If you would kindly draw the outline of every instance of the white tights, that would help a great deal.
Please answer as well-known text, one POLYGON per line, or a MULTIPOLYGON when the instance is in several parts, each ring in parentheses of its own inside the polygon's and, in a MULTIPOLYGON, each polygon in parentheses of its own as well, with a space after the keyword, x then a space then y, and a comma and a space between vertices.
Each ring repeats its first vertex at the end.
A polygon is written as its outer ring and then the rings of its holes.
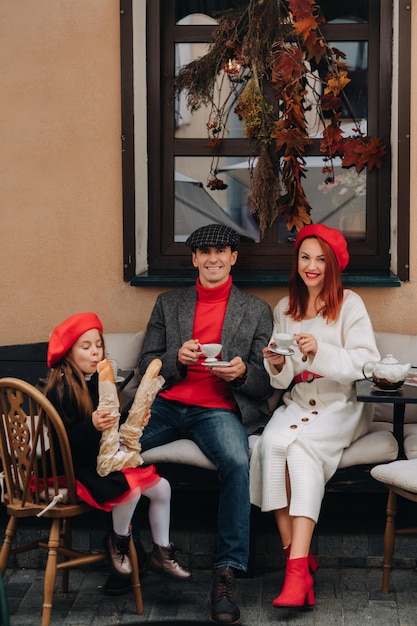
MULTIPOLYGON (((169 536, 171 488, 169 482, 163 477, 157 483, 142 493, 149 498, 150 502, 149 507, 149 522, 154 543, 161 546, 168 546, 170 542, 169 536)), ((133 489, 129 501, 118 504, 113 507, 112 511, 113 529, 116 534, 124 536, 128 535, 131 519, 141 496, 140 487, 133 489)))

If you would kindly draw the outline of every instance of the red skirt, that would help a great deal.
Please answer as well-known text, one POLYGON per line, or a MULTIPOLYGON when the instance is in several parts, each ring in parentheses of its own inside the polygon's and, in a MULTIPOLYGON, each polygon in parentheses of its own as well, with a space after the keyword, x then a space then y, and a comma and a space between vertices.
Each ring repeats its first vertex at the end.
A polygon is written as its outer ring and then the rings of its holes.
POLYGON ((137 497, 137 493, 132 497, 132 491, 139 487, 142 493, 151 487, 157 484, 161 478, 157 473, 154 464, 147 467, 128 468, 120 470, 124 475, 129 485, 130 489, 124 492, 112 500, 107 501, 99 504, 93 497, 89 489, 84 485, 80 481, 76 480, 76 491, 78 496, 89 505, 95 508, 106 511, 111 511, 114 506, 118 504, 130 501, 133 497, 137 497))

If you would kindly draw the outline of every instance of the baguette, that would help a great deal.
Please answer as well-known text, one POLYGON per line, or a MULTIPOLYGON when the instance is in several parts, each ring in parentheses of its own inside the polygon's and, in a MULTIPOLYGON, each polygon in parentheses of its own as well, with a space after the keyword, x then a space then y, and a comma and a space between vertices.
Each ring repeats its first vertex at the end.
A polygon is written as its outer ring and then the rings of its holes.
POLYGON ((142 380, 153 379, 157 378, 159 374, 162 367, 162 362, 159 358, 155 358, 149 363, 145 372, 142 378, 142 380))
POLYGON ((162 362, 158 357, 150 362, 144 374, 136 391, 135 397, 128 414, 126 421, 120 428, 119 434, 121 439, 127 447, 140 450, 139 440, 142 434, 145 422, 148 419, 150 407, 152 403, 165 381, 163 377, 159 375, 162 366, 162 362))
MULTIPOLYGON (((148 417, 150 406, 158 392, 164 383, 164 378, 158 374, 162 367, 162 361, 158 359, 153 359, 147 368, 136 391, 135 397, 125 422, 118 430, 118 425, 102 433, 100 451, 97 464, 97 471, 101 477, 113 471, 140 466, 143 462, 140 454, 141 446, 139 441, 142 434, 145 421, 148 417)), ((104 360, 98 364, 99 380, 99 387, 106 387, 114 378, 113 371, 109 363, 104 360)), ((112 387, 116 389, 113 382, 112 387)))
POLYGON ((162 367, 162 362, 159 358, 155 358, 149 363, 137 389, 134 400, 130 409, 127 422, 135 421, 136 426, 141 426, 148 413, 151 404, 164 381, 160 382, 159 373, 162 367))
POLYGON ((110 383, 115 384, 113 369, 110 364, 106 358, 99 362, 97 366, 97 370, 99 377, 99 381, 103 382, 105 381, 110 383))
POLYGON ((111 470, 112 459, 119 449, 119 420, 120 414, 119 409, 120 407, 118 395, 114 379, 114 375, 112 367, 107 359, 104 359, 97 364, 98 380, 99 401, 97 409, 101 411, 109 411, 110 415, 118 418, 112 427, 103 431, 101 436, 99 452, 97 460, 97 471, 100 476, 106 476, 111 470))

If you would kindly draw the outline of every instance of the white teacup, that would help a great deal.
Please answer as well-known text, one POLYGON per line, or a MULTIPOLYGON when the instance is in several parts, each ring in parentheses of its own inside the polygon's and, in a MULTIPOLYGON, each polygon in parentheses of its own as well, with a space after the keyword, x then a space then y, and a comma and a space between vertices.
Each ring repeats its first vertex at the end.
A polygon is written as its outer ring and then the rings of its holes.
POLYGON ((272 338, 276 345, 279 349, 287 350, 291 345, 294 341, 294 336, 290 335, 286 333, 274 333, 272 338))
POLYGON ((218 356, 222 349, 222 344, 214 343, 210 343, 208 344, 200 344, 200 348, 203 353, 206 357, 206 360, 211 362, 217 360, 216 357, 218 356))

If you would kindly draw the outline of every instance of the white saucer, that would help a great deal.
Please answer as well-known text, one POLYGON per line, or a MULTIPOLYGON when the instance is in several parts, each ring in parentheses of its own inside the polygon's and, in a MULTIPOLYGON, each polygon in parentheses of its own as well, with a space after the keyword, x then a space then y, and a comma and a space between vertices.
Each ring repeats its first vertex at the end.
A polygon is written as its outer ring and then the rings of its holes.
POLYGON ((268 346, 268 350, 274 353, 282 355, 289 356, 294 354, 294 350, 290 348, 286 349, 284 349, 276 348, 268 346))
POLYGON ((208 361, 205 361, 201 364, 207 367, 230 367, 231 365, 231 363, 227 361, 215 361, 217 362, 212 361, 206 362, 208 361))
POLYGON ((122 376, 117 376, 115 379, 115 383, 120 383, 124 381, 126 379, 122 376))

